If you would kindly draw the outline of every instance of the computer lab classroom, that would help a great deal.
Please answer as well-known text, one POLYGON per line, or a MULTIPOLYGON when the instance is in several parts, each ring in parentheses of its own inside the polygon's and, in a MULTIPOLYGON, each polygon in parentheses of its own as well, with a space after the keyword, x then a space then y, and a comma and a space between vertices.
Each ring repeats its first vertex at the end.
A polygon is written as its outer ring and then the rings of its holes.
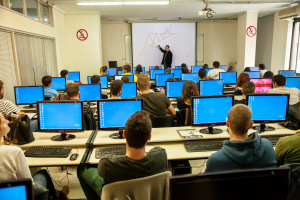
POLYGON ((66 199, 139 200, 191 200, 198 199, 213 200, 234 199, 293 200, 300 199, 300 58, 299 54, 300 8, 298 0, 108 0, 0 0, 0 200, 62 200, 66 199))

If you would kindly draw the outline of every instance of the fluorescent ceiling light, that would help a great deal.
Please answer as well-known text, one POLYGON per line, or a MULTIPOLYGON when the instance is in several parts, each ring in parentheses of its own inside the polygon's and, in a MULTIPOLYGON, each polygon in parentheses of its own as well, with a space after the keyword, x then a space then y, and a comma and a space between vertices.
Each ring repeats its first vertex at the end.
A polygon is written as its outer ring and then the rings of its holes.
POLYGON ((134 1, 130 2, 124 2, 124 5, 165 5, 169 4, 169 1, 134 1))
POLYGON ((123 5, 123 2, 79 2, 81 3, 77 3, 77 5, 123 5))

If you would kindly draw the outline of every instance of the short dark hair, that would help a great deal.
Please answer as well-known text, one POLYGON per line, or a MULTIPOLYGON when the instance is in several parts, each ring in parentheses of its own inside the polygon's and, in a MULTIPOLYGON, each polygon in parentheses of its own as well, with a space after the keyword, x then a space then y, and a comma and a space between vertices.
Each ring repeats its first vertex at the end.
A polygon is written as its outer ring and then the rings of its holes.
POLYGON ((246 72, 250 72, 251 71, 250 67, 247 67, 243 70, 246 72))
POLYGON ((220 63, 217 61, 215 61, 214 60, 213 65, 215 68, 219 68, 220 67, 220 63))
POLYGON ((285 86, 286 84, 286 77, 280 74, 278 74, 274 76, 273 79, 273 83, 277 83, 278 86, 285 86))
POLYGON ((170 82, 171 81, 175 82, 173 81, 177 81, 173 78, 171 77, 166 80, 168 81, 170 82))
POLYGON ((123 81, 121 80, 116 80, 112 81, 112 82, 110 86, 110 88, 112 95, 118 95, 121 90, 122 92, 123 85, 123 81))
POLYGON ((202 79, 206 77, 206 72, 205 68, 201 68, 200 70, 199 68, 198 75, 201 79, 202 79))
POLYGON ((126 123, 125 128, 126 140, 129 147, 137 149, 143 148, 146 144, 151 134, 152 126, 151 120, 149 116, 149 113, 145 111, 137 111, 136 113, 129 117, 126 123))
POLYGON ((169 45, 166 45, 166 47, 170 48, 169 45))
POLYGON ((248 131, 252 121, 252 113, 250 109, 245 105, 241 104, 239 104, 234 106, 229 110, 228 115, 228 119, 230 124, 230 128, 233 132, 234 134, 239 135, 243 135, 247 134, 248 131))
POLYGON ((79 88, 78 84, 74 83, 69 83, 66 88, 67 94, 70 98, 77 96, 79 92, 79 88))
POLYGON ((182 69, 181 67, 182 73, 189 73, 189 71, 186 67, 182 67, 182 69))
POLYGON ((266 65, 264 64, 259 64, 259 68, 263 70, 267 69, 266 68, 266 65))
POLYGON ((208 65, 209 64, 205 64, 204 63, 203 68, 209 68, 208 65))
POLYGON ((66 77, 64 76, 68 75, 68 70, 62 70, 60 73, 61 77, 66 77))
POLYGON ((186 68, 187 68, 186 64, 184 63, 182 63, 181 65, 182 69, 183 67, 186 68))
POLYGON ((91 78, 91 83, 94 84, 98 84, 100 81, 100 76, 98 75, 93 75, 91 78))
POLYGON ((123 67, 124 71, 125 69, 129 74, 131 70, 131 66, 129 65, 124 65, 123 67))
POLYGON ((255 88, 256 90, 255 84, 252 82, 246 82, 243 86, 243 93, 244 95, 251 94, 255 93, 255 88))
POLYGON ((160 69, 159 66, 155 66, 154 70, 156 70, 160 69))
POLYGON ((49 85, 52 81, 52 76, 46 75, 48 76, 44 76, 42 79, 42 82, 43 86, 49 86, 49 85))
POLYGON ((130 81, 128 76, 122 76, 121 81, 122 79, 123 83, 129 83, 129 81, 130 81))
POLYGON ((274 74, 272 71, 268 71, 264 73, 263 78, 272 78, 273 80, 274 74))

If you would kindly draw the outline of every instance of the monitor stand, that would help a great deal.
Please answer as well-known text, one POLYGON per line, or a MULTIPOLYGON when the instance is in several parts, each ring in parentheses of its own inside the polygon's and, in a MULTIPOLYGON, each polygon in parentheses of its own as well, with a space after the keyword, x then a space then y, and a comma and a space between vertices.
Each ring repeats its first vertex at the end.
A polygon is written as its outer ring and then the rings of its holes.
POLYGON ((223 132, 221 129, 214 128, 212 127, 207 127, 209 128, 201 129, 199 131, 200 133, 209 134, 219 134, 223 132))
POLYGON ((113 133, 109 135, 109 138, 114 139, 124 139, 123 136, 123 130, 118 131, 117 133, 113 133))
POLYGON ((62 135, 56 135, 52 137, 51 138, 52 141, 64 141, 71 140, 76 138, 76 136, 72 134, 62 133, 60 134, 62 135))
POLYGON ((264 124, 259 124, 261 125, 254 126, 251 128, 257 131, 258 133, 262 133, 266 131, 273 131, 276 129, 273 127, 267 126, 264 124))
POLYGON ((35 108, 37 107, 32 104, 29 104, 29 106, 25 106, 22 108, 26 109, 31 108, 35 108))

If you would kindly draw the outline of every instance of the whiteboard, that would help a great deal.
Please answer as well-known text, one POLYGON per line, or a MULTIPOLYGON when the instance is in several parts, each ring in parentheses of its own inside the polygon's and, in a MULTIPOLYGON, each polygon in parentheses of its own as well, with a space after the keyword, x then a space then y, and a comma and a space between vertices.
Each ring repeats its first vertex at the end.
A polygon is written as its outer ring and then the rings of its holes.
POLYGON ((187 63, 187 66, 195 65, 196 33, 196 23, 132 23, 132 32, 133 66, 140 64, 148 70, 150 65, 151 66, 161 65, 163 54, 158 48, 157 45, 159 45, 164 49, 166 45, 170 45, 170 50, 173 55, 172 68, 179 66, 183 63, 187 63))
POLYGON ((197 62, 204 62, 204 35, 202 34, 198 34, 197 37, 197 62))

